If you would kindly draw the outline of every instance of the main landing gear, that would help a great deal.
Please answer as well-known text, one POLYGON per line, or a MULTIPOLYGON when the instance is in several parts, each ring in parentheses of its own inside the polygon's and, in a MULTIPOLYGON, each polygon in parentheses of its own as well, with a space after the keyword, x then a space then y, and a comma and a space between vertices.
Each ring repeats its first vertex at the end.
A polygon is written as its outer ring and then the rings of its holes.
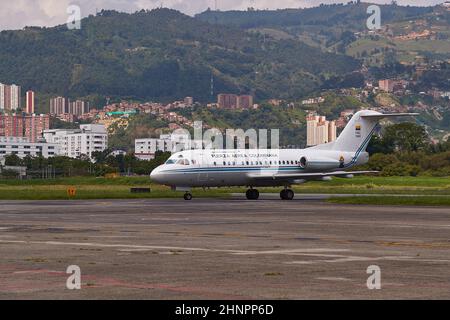
MULTIPOLYGON (((293 190, 286 188, 280 192, 280 198, 283 200, 293 200, 294 196, 295 195, 293 190)), ((258 200, 259 196, 259 191, 251 188, 252 189, 248 189, 246 193, 246 196, 248 200, 258 200)))
POLYGON ((294 196, 294 191, 286 188, 287 189, 283 189, 280 193, 280 198, 283 200, 293 200, 294 196))
POLYGON ((186 192, 184 195, 184 200, 189 201, 193 199, 191 198, 193 198, 191 193, 190 192, 186 192))
POLYGON ((248 200, 258 200, 259 196, 259 191, 255 189, 248 189, 246 193, 246 196, 248 200))

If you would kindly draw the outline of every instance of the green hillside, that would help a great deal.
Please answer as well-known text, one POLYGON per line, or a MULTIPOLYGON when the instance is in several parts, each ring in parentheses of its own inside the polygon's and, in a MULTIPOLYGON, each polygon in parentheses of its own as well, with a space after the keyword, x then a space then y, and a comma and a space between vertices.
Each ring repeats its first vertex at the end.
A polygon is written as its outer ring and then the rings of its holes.
MULTIPOLYGON (((366 25, 368 3, 350 3, 345 5, 341 4, 321 5, 317 7, 301 9, 261 10, 235 11, 227 11, 225 12, 208 10, 196 16, 199 19, 213 23, 238 26, 243 28, 278 27, 306 26, 311 25, 326 27, 345 26, 360 30, 364 29, 366 25)), ((387 5, 381 5, 382 15, 383 21, 387 22, 413 18, 430 12, 434 9, 427 7, 422 7, 387 5)))
POLYGON ((252 32, 258 32, 272 38, 280 37, 294 39, 330 52, 336 52, 349 55, 356 58, 371 59, 370 64, 380 64, 384 62, 384 56, 379 54, 379 49, 386 48, 394 49, 396 57, 399 61, 409 62, 418 54, 436 57, 450 57, 449 39, 450 21, 450 13, 438 7, 422 7, 391 5, 380 5, 381 10, 382 36, 377 35, 376 39, 372 36, 359 38, 355 33, 364 33, 368 31, 366 24, 368 18, 367 9, 370 3, 357 3, 357 1, 346 4, 322 5, 317 7, 305 9, 230 11, 225 12, 213 11, 207 11, 196 16, 201 20, 224 25, 238 26, 252 32), (393 41, 387 38, 387 34, 400 35, 424 30, 423 29, 431 30, 436 33, 436 39, 415 41, 393 41))
POLYGON ((19 31, 4 31, 0 33, 0 82, 16 83, 44 94, 57 94, 80 97, 93 96, 104 96, 142 100, 171 100, 190 95, 201 101, 212 101, 218 92, 253 93, 260 99, 271 97, 295 97, 317 89, 326 77, 351 72, 359 67, 359 63, 351 57, 331 54, 290 39, 265 39, 259 34, 250 34, 236 27, 211 24, 168 9, 159 9, 131 14, 106 11, 82 20, 82 30, 68 30, 65 25, 52 28, 29 28, 19 31), (214 81, 214 95, 210 93, 212 74, 214 81))

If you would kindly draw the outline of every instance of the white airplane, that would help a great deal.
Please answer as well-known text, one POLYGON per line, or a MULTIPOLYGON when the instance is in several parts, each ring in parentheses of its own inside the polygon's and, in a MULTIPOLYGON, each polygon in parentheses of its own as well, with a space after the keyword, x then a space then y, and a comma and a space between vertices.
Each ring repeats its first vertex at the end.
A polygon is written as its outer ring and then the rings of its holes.
POLYGON ((372 110, 364 110, 358 112, 353 116, 336 141, 304 149, 227 149, 191 150, 175 153, 162 165, 153 170, 150 176, 152 181, 169 186, 178 191, 185 191, 184 200, 191 200, 193 196, 190 192, 193 187, 200 187, 204 188, 215 187, 247 186, 246 198, 250 200, 257 200, 260 192, 254 187, 268 187, 281 186, 285 188, 279 193, 282 200, 290 200, 294 199, 294 193, 289 186, 313 180, 327 181, 334 177, 352 178, 356 174, 376 173, 378 171, 344 171, 354 166, 367 163, 369 156, 366 149, 379 121, 384 118, 404 116, 416 116, 416 113, 383 114, 372 110))

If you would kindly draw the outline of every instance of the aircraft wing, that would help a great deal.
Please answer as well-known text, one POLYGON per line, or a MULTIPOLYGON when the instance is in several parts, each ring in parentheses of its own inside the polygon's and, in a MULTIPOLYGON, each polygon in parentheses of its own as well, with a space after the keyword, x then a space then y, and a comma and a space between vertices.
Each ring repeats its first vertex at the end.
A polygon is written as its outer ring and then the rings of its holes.
POLYGON ((267 174, 249 174, 248 176, 253 179, 258 180, 311 180, 318 179, 326 177, 352 177, 353 175, 366 174, 372 174, 379 173, 379 171, 334 171, 336 172, 312 173, 301 173, 287 174, 283 173, 267 174))

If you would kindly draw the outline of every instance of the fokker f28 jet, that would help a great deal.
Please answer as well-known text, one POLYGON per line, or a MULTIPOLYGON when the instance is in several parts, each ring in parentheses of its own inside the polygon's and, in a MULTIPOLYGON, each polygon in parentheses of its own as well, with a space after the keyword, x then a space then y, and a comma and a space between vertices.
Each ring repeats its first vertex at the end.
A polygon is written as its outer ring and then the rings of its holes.
POLYGON ((279 196, 284 200, 292 200, 295 196, 290 186, 314 180, 328 181, 333 177, 351 178, 357 174, 363 174, 376 173, 376 171, 345 171, 355 166, 364 164, 368 162, 369 156, 366 149, 379 121, 384 118, 418 115, 413 113, 384 114, 370 110, 364 110, 358 112, 353 116, 336 141, 304 149, 227 149, 191 150, 175 153, 162 165, 151 172, 151 179, 160 184, 167 185, 178 191, 185 191, 184 200, 192 200, 191 188, 196 187, 208 188, 210 187, 247 186, 246 198, 250 200, 256 200, 260 197, 256 187, 272 187, 279 186, 284 187, 279 196))

